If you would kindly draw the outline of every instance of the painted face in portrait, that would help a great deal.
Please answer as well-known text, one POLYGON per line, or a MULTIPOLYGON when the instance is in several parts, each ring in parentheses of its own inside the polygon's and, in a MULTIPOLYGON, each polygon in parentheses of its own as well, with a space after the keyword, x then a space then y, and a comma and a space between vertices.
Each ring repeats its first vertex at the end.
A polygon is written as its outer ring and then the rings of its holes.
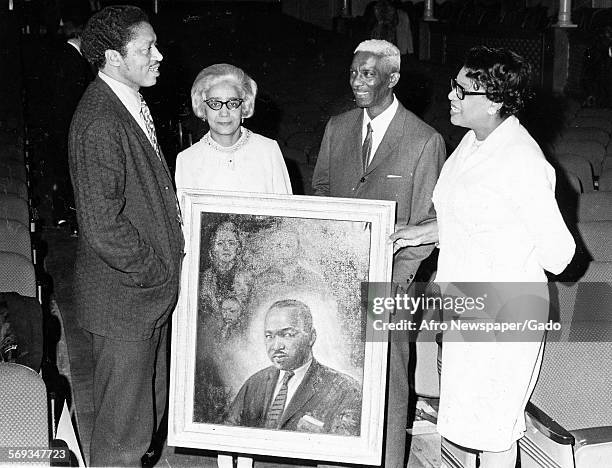
POLYGON ((224 229, 221 227, 216 233, 212 242, 211 249, 211 260, 216 267, 231 265, 235 264, 240 247, 240 242, 236 233, 232 230, 228 229, 224 229))
POLYGON ((239 272, 234 276, 233 289, 234 294, 243 300, 249 296, 250 291, 253 280, 253 275, 249 273, 245 272, 239 272))
POLYGON ((382 62, 382 58, 372 53, 359 51, 354 56, 350 70, 350 84, 358 107, 368 109, 368 113, 371 118, 375 117, 385 110, 393 101, 393 88, 399 79, 399 73, 387 73, 382 62))
POLYGON ((312 357, 312 347, 316 339, 315 329, 305 330, 304 321, 300 315, 299 309, 292 307, 271 308, 266 315, 264 327, 265 331, 265 342, 268 355, 274 366, 282 370, 294 370, 305 364, 312 357))
POLYGON ((121 56, 118 51, 107 51, 107 54, 113 54, 109 62, 109 55, 107 55, 107 62, 115 64, 117 73, 116 78, 133 89, 138 90, 142 87, 149 87, 155 85, 160 74, 159 69, 163 57, 157 48, 156 44, 157 38, 151 25, 144 22, 132 27, 133 37, 126 46, 126 52, 125 57, 121 56))
POLYGON ((291 231, 279 231, 272 236, 271 248, 277 261, 281 263, 285 263, 294 260, 298 256, 299 245, 298 234, 291 231))
POLYGON ((239 320, 241 312, 241 305, 239 301, 235 298, 230 297, 223 300, 221 304, 221 311, 224 321, 228 323, 234 324, 239 320))
POLYGON ((224 146, 230 146, 236 142, 240 136, 240 127, 242 119, 242 104, 235 108, 233 108, 241 98, 240 88, 231 82, 221 82, 209 88, 206 94, 206 101, 212 100, 225 102, 220 109, 215 110, 205 103, 204 106, 206 120, 210 127, 211 136, 215 141, 224 146))

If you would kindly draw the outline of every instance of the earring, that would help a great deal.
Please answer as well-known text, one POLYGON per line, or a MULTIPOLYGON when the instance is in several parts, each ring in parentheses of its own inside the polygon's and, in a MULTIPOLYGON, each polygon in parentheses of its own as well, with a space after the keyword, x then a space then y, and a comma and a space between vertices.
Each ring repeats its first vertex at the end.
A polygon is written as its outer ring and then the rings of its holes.
POLYGON ((489 108, 487 112, 488 112, 489 115, 494 116, 497 111, 495 109, 491 108, 489 108))

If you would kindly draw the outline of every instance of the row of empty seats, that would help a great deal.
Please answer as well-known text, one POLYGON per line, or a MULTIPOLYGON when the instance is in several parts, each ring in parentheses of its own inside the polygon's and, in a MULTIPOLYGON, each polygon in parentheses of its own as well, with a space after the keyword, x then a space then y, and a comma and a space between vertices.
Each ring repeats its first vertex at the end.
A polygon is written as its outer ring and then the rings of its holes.
POLYGON ((580 193, 597 190, 606 191, 612 191, 612 147, 610 143, 612 131, 612 109, 583 108, 578 110, 576 114, 568 119, 567 125, 555 144, 553 157, 570 181, 575 190, 580 193))
POLYGON ((607 466, 612 455, 612 408, 609 403, 609 390, 612 379, 612 363, 608 357, 612 340, 612 319, 609 315, 612 304, 612 109, 577 108, 570 116, 553 154, 560 177, 566 177, 574 191, 575 198, 560 197, 560 207, 564 212, 575 237, 577 247, 575 257, 565 273, 551 282, 551 319, 560 320, 562 327, 559 332, 549 333, 539 378, 526 411, 527 433, 520 443, 522 468, 535 468, 553 466, 563 468, 588 468, 598 466, 607 466))
POLYGON ((35 272, 36 250, 32 248, 31 233, 34 229, 34 224, 31 219, 29 191, 24 140, 18 129, 9 129, 1 132, 0 141, 0 292, 16 292, 24 296, 33 297, 39 296, 35 272))
MULTIPOLYGON (((0 69, 11 73, 0 73, 0 88, 2 95, 0 102, 0 310, 0 341, 4 346, 0 346, 0 447, 49 447, 50 438, 47 390, 40 371, 43 351, 43 338, 41 300, 40 290, 37 286, 35 265, 36 255, 32 249, 29 186, 29 166, 27 157, 22 98, 22 77, 20 72, 19 35, 14 19, 0 11, 0 69)), ((4 450, 4 456, 0 463, 4 467, 8 461, 4 450)), ((49 465, 48 460, 36 464, 49 465)))

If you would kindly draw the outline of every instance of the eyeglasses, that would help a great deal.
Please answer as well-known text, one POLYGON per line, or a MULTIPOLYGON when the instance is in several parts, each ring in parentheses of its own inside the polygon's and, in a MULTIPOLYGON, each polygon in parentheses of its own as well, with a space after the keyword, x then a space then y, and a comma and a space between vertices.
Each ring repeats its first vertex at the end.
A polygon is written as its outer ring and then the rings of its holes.
POLYGON ((450 81, 451 90, 452 90, 456 93, 457 97, 459 100, 463 100, 465 96, 472 95, 485 95, 488 93, 484 92, 479 92, 467 91, 453 78, 451 78, 450 81))
POLYGON ((234 110, 240 107, 244 100, 239 98, 234 98, 226 101, 222 101, 217 99, 208 99, 204 101, 210 109, 217 111, 221 109, 225 105, 228 110, 234 110))

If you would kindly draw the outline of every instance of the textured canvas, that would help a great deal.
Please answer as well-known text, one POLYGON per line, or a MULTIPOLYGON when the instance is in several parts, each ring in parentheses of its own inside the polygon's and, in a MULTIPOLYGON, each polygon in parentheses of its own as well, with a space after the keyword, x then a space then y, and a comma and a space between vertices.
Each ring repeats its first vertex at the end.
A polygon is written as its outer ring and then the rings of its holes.
POLYGON ((174 319, 172 421, 184 426, 174 436, 178 445, 238 452, 341 461, 356 460, 356 449, 362 463, 364 448, 372 459, 380 457, 384 400, 386 344, 365 342, 367 296, 362 295, 369 281, 389 281, 391 253, 387 238, 393 227, 393 203, 387 202, 284 196, 211 195, 201 191, 180 193, 188 240, 179 303, 174 319), (271 416, 278 394, 286 392, 278 415, 271 416), (296 374, 283 390, 282 378, 288 370, 296 374), (345 450, 337 450, 340 437, 348 443, 345 450))

